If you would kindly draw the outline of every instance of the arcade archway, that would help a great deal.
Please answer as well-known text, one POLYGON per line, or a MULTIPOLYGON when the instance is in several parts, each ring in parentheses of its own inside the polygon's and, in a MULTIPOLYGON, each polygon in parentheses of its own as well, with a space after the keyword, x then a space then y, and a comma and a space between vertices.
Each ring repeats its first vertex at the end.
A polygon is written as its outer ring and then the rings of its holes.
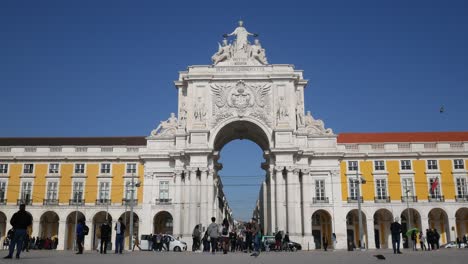
POLYGON ((0 210, 0 243, 2 243, 4 238, 6 237, 7 229, 7 224, 8 226, 7 219, 6 215, 2 212, 0 210))
POLYGON ((43 239, 49 238, 52 239, 58 237, 59 221, 59 217, 56 212, 48 211, 44 213, 43 213, 40 219, 40 222, 39 237, 43 239))
POLYGON ((315 249, 319 249, 323 248, 323 244, 324 238, 328 241, 328 245, 332 245, 331 241, 332 227, 332 217, 327 211, 323 210, 316 210, 312 215, 311 221, 312 227, 312 234, 314 241, 315 245, 315 249))
POLYGON ((391 237, 390 226, 393 221, 393 214, 389 210, 385 209, 380 209, 375 212, 374 217, 374 221, 373 225, 374 229, 375 241, 376 248, 380 248, 385 249, 391 247, 391 237))
MULTIPOLYGON (((131 212, 125 212, 119 217, 123 219, 123 223, 124 223, 126 227, 125 232, 124 245, 125 245, 130 248, 130 241, 129 239, 131 238, 130 231, 130 225, 131 223, 130 218, 131 212)), ((133 234, 139 235, 139 216, 135 213, 133 213, 133 234)))
POLYGON ((93 245, 92 249, 96 249, 96 248, 100 247, 100 239, 98 236, 98 232, 100 232, 100 226, 106 222, 110 224, 112 228, 111 229, 111 235, 112 237, 112 232, 114 232, 114 228, 112 225, 112 216, 105 211, 101 211, 97 213, 96 213, 93 218, 92 229, 90 226, 90 234, 88 234, 92 236, 92 245, 93 245))
POLYGON ((468 208, 461 208, 457 210, 455 214, 456 222, 456 227, 457 233, 456 237, 462 239, 465 234, 468 234, 468 208))
POLYGON ((447 213, 442 209, 440 208, 434 208, 429 212, 428 217, 429 223, 429 227, 433 229, 436 229, 437 231, 440 235, 440 244, 444 244, 451 240, 450 237, 450 230, 447 213))
POLYGON ((410 209, 406 209, 400 214, 401 219, 402 231, 402 236, 403 240, 402 243, 404 248, 407 248, 411 245, 409 244, 410 240, 407 236, 406 233, 409 229, 413 228, 417 228, 421 231, 421 217, 418 211, 412 208, 408 208, 410 209))
POLYGON ((361 244, 360 237, 359 217, 359 214, 357 209, 353 209, 348 213, 346 217, 347 233, 347 240, 348 246, 352 247, 353 248, 358 248, 361 246, 366 246, 366 248, 368 244, 367 233, 367 225, 366 216, 364 212, 361 212, 362 221, 363 229, 363 240, 364 244, 361 244))
POLYGON ((153 219, 153 233, 156 234, 173 234, 173 218, 171 214, 169 212, 165 211, 161 211, 156 214, 153 219))
POLYGON ((75 234, 76 226, 78 221, 82 220, 86 221, 86 217, 83 213, 78 211, 74 211, 69 214, 66 219, 66 228, 65 245, 65 249, 68 250, 73 250, 75 247, 75 234))

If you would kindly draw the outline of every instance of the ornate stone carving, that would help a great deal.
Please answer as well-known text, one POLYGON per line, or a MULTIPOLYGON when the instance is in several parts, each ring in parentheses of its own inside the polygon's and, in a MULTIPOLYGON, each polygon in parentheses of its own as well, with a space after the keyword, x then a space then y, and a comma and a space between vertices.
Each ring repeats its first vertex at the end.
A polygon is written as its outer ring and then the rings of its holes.
POLYGON ((196 103, 195 101, 194 108, 194 118, 196 122, 204 123, 205 122, 206 114, 206 108, 204 102, 202 101, 202 97, 198 97, 198 99, 196 103))
POLYGON ((333 133, 332 129, 328 128, 329 129, 325 129, 324 123, 322 120, 318 119, 314 119, 310 112, 311 111, 307 111, 307 115, 304 118, 305 127, 299 130, 307 131, 306 132, 310 135, 333 135, 333 133))
POLYGON ((241 117, 246 116, 250 116, 258 118, 268 123, 271 121, 267 114, 269 107, 269 97, 271 85, 270 83, 246 83, 241 80, 234 85, 231 83, 212 83, 211 88, 213 95, 213 108, 214 124, 226 118, 233 116, 237 116, 241 117))
POLYGON ((243 26, 243 22, 239 20, 239 25, 232 33, 223 35, 224 38, 221 45, 218 42, 218 50, 211 58, 214 65, 226 66, 227 65, 266 65, 268 63, 265 51, 262 47, 258 39, 255 39, 253 45, 251 45, 248 39, 249 36, 257 37, 258 35, 247 31, 243 26), (235 40, 229 43, 227 38, 231 36, 236 36, 235 40))
POLYGON ((161 121, 157 128, 155 129, 151 132, 151 136, 160 137, 171 137, 175 135, 178 126, 178 122, 177 118, 174 113, 171 113, 170 117, 165 121, 161 121))
POLYGON ((181 105, 179 112, 179 119, 178 124, 180 128, 185 128, 187 120, 187 110, 185 102, 182 102, 181 105))
POLYGON ((300 128, 305 126, 304 117, 304 111, 303 102, 299 102, 297 106, 296 107, 296 117, 297 127, 300 128))
POLYGON ((287 120, 289 116, 289 112, 286 106, 285 98, 284 96, 280 96, 279 99, 277 113, 277 122, 279 122, 287 120))

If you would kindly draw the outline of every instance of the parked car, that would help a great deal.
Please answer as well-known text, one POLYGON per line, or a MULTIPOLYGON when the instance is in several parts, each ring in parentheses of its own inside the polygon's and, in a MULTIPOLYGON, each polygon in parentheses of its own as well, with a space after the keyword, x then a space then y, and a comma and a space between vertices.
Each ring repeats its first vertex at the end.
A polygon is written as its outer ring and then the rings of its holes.
MULTIPOLYGON (((169 237, 170 241, 169 247, 169 251, 173 251, 177 252, 186 251, 187 249, 187 243, 179 240, 175 238, 171 235, 166 234, 162 236, 164 236, 169 237)), ((140 244, 142 250, 147 250, 151 251, 153 242, 152 241, 152 235, 141 235, 140 244)))
MULTIPOLYGON (((261 250, 263 251, 267 251, 274 250, 276 243, 275 237, 273 236, 264 236, 262 237, 261 250)), ((283 245, 283 250, 293 251, 302 250, 302 248, 301 244, 294 242, 290 241, 287 246, 283 245)))
MULTIPOLYGON (((442 245, 442 248, 458 248, 458 246, 456 242, 455 241, 451 241, 446 244, 442 245)), ((467 246, 463 243, 461 243, 461 248, 465 248, 467 246)))

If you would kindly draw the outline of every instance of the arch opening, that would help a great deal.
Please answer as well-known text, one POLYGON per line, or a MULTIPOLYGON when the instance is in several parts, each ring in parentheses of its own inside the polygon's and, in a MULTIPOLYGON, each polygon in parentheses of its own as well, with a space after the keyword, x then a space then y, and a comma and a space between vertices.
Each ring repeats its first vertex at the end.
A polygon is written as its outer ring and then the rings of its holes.
POLYGON ((315 245, 315 249, 324 249, 324 243, 327 242, 329 246, 332 245, 331 241, 332 241, 331 233, 332 235, 332 216, 326 211, 321 209, 316 211, 312 215, 311 219, 312 229, 312 234, 314 241, 315 245))
POLYGON ((402 231, 403 243, 403 248, 408 248, 413 245, 410 244, 411 238, 408 239, 408 237, 406 234, 409 229, 413 228, 417 228, 421 231, 421 217, 418 211, 413 208, 403 210, 400 216, 401 220, 402 231))
MULTIPOLYGON (((123 222, 126 227, 124 235, 124 245, 126 245, 127 246, 129 250, 131 250, 130 245, 130 238, 132 237, 130 233, 130 227, 131 223, 130 220, 131 212, 127 211, 128 212, 125 212, 119 217, 123 219, 123 222)), ((139 217, 134 211, 133 216, 133 234, 136 234, 138 237, 139 231, 139 217)))
POLYGON ((215 151, 221 150, 225 145, 234 140, 239 139, 248 139, 252 141, 258 145, 263 151, 270 150, 270 138, 265 130, 258 125, 250 121, 241 120, 231 122, 223 126, 215 135, 213 143, 213 147, 215 151))
POLYGON ((450 236, 450 230, 447 213, 443 209, 439 208, 432 208, 428 214, 429 226, 431 229, 435 229, 440 235, 441 244, 444 244, 450 241, 451 241, 450 236))
POLYGON ((171 214, 169 212, 165 211, 161 211, 161 212, 156 213, 153 219, 153 233, 156 234, 168 234, 172 235, 173 233, 173 218, 171 214))
POLYGON ((86 217, 85 216, 82 212, 78 211, 74 211, 69 214, 66 219, 66 228, 65 245, 65 249, 68 250, 74 250, 76 247, 75 238, 75 234, 76 226, 78 221, 82 220, 86 221, 86 217))
MULTIPOLYGON (((354 209, 349 212, 348 213, 346 217, 347 233, 347 239, 348 247, 354 248, 358 248, 361 246, 360 235, 360 230, 358 218, 359 218, 359 214, 357 209, 354 209)), ((362 222, 363 228, 363 243, 365 243, 361 245, 367 247, 368 243, 367 232, 367 225, 366 216, 364 212, 361 212, 362 222)))
POLYGON ((94 250, 100 248, 100 229, 101 225, 105 223, 105 222, 110 223, 111 227, 111 232, 110 236, 112 237, 112 232, 114 232, 114 228, 112 225, 112 216, 105 211, 100 211, 94 215, 93 220, 92 227, 90 227, 90 234, 88 234, 92 236, 92 249, 94 250))
POLYGON ((457 210, 455 214, 456 226, 456 237, 457 237, 463 241, 463 236, 466 234, 468 234, 468 208, 461 208, 457 210))
POLYGON ((390 226, 394 219, 393 215, 389 210, 385 209, 378 209, 374 214, 374 221, 373 225, 375 238, 370 238, 375 240, 375 244, 377 249, 386 249, 390 248, 391 241, 391 237, 390 226))

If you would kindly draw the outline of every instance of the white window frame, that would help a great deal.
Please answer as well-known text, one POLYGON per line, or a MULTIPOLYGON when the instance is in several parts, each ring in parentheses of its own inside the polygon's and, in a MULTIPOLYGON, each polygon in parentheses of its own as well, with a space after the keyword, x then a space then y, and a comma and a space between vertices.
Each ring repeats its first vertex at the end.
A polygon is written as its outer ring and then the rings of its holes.
POLYGON ((356 194, 356 198, 350 194, 353 192, 351 192, 352 188, 351 189, 352 185, 351 187, 352 183, 353 185, 357 185, 358 188, 361 188, 361 184, 359 184, 357 183, 355 178, 349 177, 348 180, 348 197, 354 200, 361 198, 357 196, 358 192, 357 191, 357 187, 355 192, 356 194))
POLYGON ((375 188, 375 197, 379 200, 383 200, 388 198, 386 197, 390 197, 389 196, 388 182, 386 178, 375 178, 375 184, 374 182, 375 188), (379 196, 379 192, 378 181, 383 181, 384 183, 385 191, 385 195, 381 196, 379 196))
POLYGON ((412 171, 413 167, 412 166, 412 160, 400 160, 400 170, 403 171, 412 171), (404 168, 404 164, 405 166, 407 165, 402 163, 406 162, 407 161, 409 164, 410 169, 409 167, 409 169, 405 168, 404 168))
MULTIPOLYGON (((359 171, 359 161, 355 160, 349 160, 351 161, 347 161, 347 171, 350 172, 354 172, 359 171), (351 170, 351 164, 352 162, 356 162, 356 169, 351 170)), ((354 166, 353 167, 354 169, 354 166)))
POLYGON ((315 187, 314 192, 315 198, 320 201, 322 201, 326 200, 327 196, 326 189, 326 180, 324 179, 315 179, 314 184, 315 187), (320 198, 320 196, 317 196, 317 190, 321 190, 319 189, 323 190, 323 194, 320 198), (321 185, 317 183, 322 182, 323 182, 323 186, 318 186, 321 185))
POLYGON ((74 180, 72 183, 71 199, 70 200, 74 201, 75 187, 75 183, 81 183, 82 185, 82 193, 80 199, 80 201, 85 201, 85 187, 86 185, 84 180, 74 180))
POLYGON ((112 173, 112 163, 108 162, 102 162, 104 163, 100 163, 100 166, 99 171, 101 175, 111 175, 112 173), (110 166, 108 168, 104 168, 105 164, 106 165, 110 166), (108 170, 107 172, 103 172, 104 169, 108 170))
POLYGON ((165 199, 169 200, 170 198, 170 181, 168 180, 160 180, 159 183, 158 197, 160 200, 165 199), (167 193, 167 197, 162 197, 162 191, 166 191, 167 193), (166 188, 162 188, 164 185, 168 187, 166 188), (163 183, 167 183, 168 184, 163 184, 163 183))
POLYGON ((30 193, 30 199, 32 204, 33 198, 34 188, 34 184, 33 180, 22 180, 21 183, 19 195, 19 198, 17 199, 21 200, 23 199, 22 194, 23 196, 24 184, 25 183, 29 183, 31 184, 30 193))
POLYGON ((455 177, 455 193, 457 197, 461 196, 463 197, 467 197, 468 195, 468 191, 467 178, 463 176, 457 176, 459 177, 455 177), (462 189, 463 190, 463 194, 459 194, 459 188, 458 182, 459 180, 463 180, 464 181, 464 185, 462 189))
POLYGON ((386 171, 386 167, 385 160, 375 160, 373 163, 374 166, 373 167, 374 171, 382 172, 386 171), (378 163, 382 163, 383 164, 378 164, 378 163), (381 167, 383 168, 380 168, 381 167))
MULTIPOLYGON (((124 191, 124 199, 129 200, 131 199, 131 184, 132 180, 131 179, 127 179, 125 180, 124 191), (128 192, 128 197, 127 195, 128 192)), ((133 199, 136 200, 138 199, 138 189, 137 187, 133 187, 134 189, 134 195, 133 199)), ((135 180, 134 178, 134 184, 138 183, 137 182, 136 178, 135 180)))
POLYGON ((8 182, 8 179, 0 179, 0 189, 3 182, 4 184, 4 196, 2 197, 0 197, 0 200, 4 199, 3 200, 7 199, 8 182))
POLYGON ((49 180, 51 181, 47 181, 46 186, 45 199, 50 199, 49 196, 49 186, 50 188, 49 184, 54 183, 56 184, 56 192, 55 194, 56 198, 55 198, 58 202, 59 198, 59 192, 60 194, 59 189, 59 181, 55 180, 49 180))
POLYGON ((106 183, 107 183, 109 187, 108 188, 108 197, 106 198, 105 199, 111 201, 112 193, 111 195, 112 186, 112 182, 108 180, 102 180, 98 182, 98 195, 97 199, 100 200, 101 200, 105 198, 101 198, 101 184, 106 183))
POLYGON ((51 175, 56 175, 60 174, 60 171, 61 167, 60 163, 49 163, 48 170, 48 174, 51 175), (51 172, 52 166, 53 165, 58 165, 57 168, 57 172, 51 172))
POLYGON ((405 180, 411 180, 411 185, 410 194, 409 192, 408 196, 416 196, 415 194, 415 190, 414 177, 402 177, 401 180, 402 196, 405 197, 406 197, 406 191, 405 180))
POLYGON ((453 169, 457 171, 461 171, 465 170, 465 161, 462 159, 454 159, 453 162, 453 169), (455 163, 458 161, 461 161, 461 165, 462 167, 460 168, 458 168, 456 167, 460 165, 455 163))
POLYGON ((35 172, 36 167, 34 163, 25 163, 23 164, 22 173, 24 175, 33 175, 35 172), (30 172, 25 172, 26 166, 27 165, 32 165, 32 171, 30 172))
POLYGON ((75 163, 74 165, 74 169, 73 171, 75 175, 85 175, 86 173, 87 166, 86 163, 75 163), (83 165, 83 172, 77 172, 77 166, 79 165, 83 165))
POLYGON ((429 171, 438 171, 439 169, 439 164, 438 160, 426 160, 426 169, 429 171), (431 168, 429 167, 435 165, 433 164, 429 164, 433 161, 435 161, 435 164, 436 168, 431 168))
POLYGON ((138 174, 138 163, 136 162, 129 162, 131 163, 126 163, 125 172, 125 174, 130 176, 132 175, 137 176, 138 174), (133 164, 135 165, 135 172, 131 173, 133 172, 128 172, 129 166, 129 165, 133 164))
POLYGON ((4 167, 5 168, 0 168, 0 175, 8 175, 10 167, 8 163, 0 163, 0 167, 4 167), (4 169, 7 171, 3 172, 3 170, 4 169))

